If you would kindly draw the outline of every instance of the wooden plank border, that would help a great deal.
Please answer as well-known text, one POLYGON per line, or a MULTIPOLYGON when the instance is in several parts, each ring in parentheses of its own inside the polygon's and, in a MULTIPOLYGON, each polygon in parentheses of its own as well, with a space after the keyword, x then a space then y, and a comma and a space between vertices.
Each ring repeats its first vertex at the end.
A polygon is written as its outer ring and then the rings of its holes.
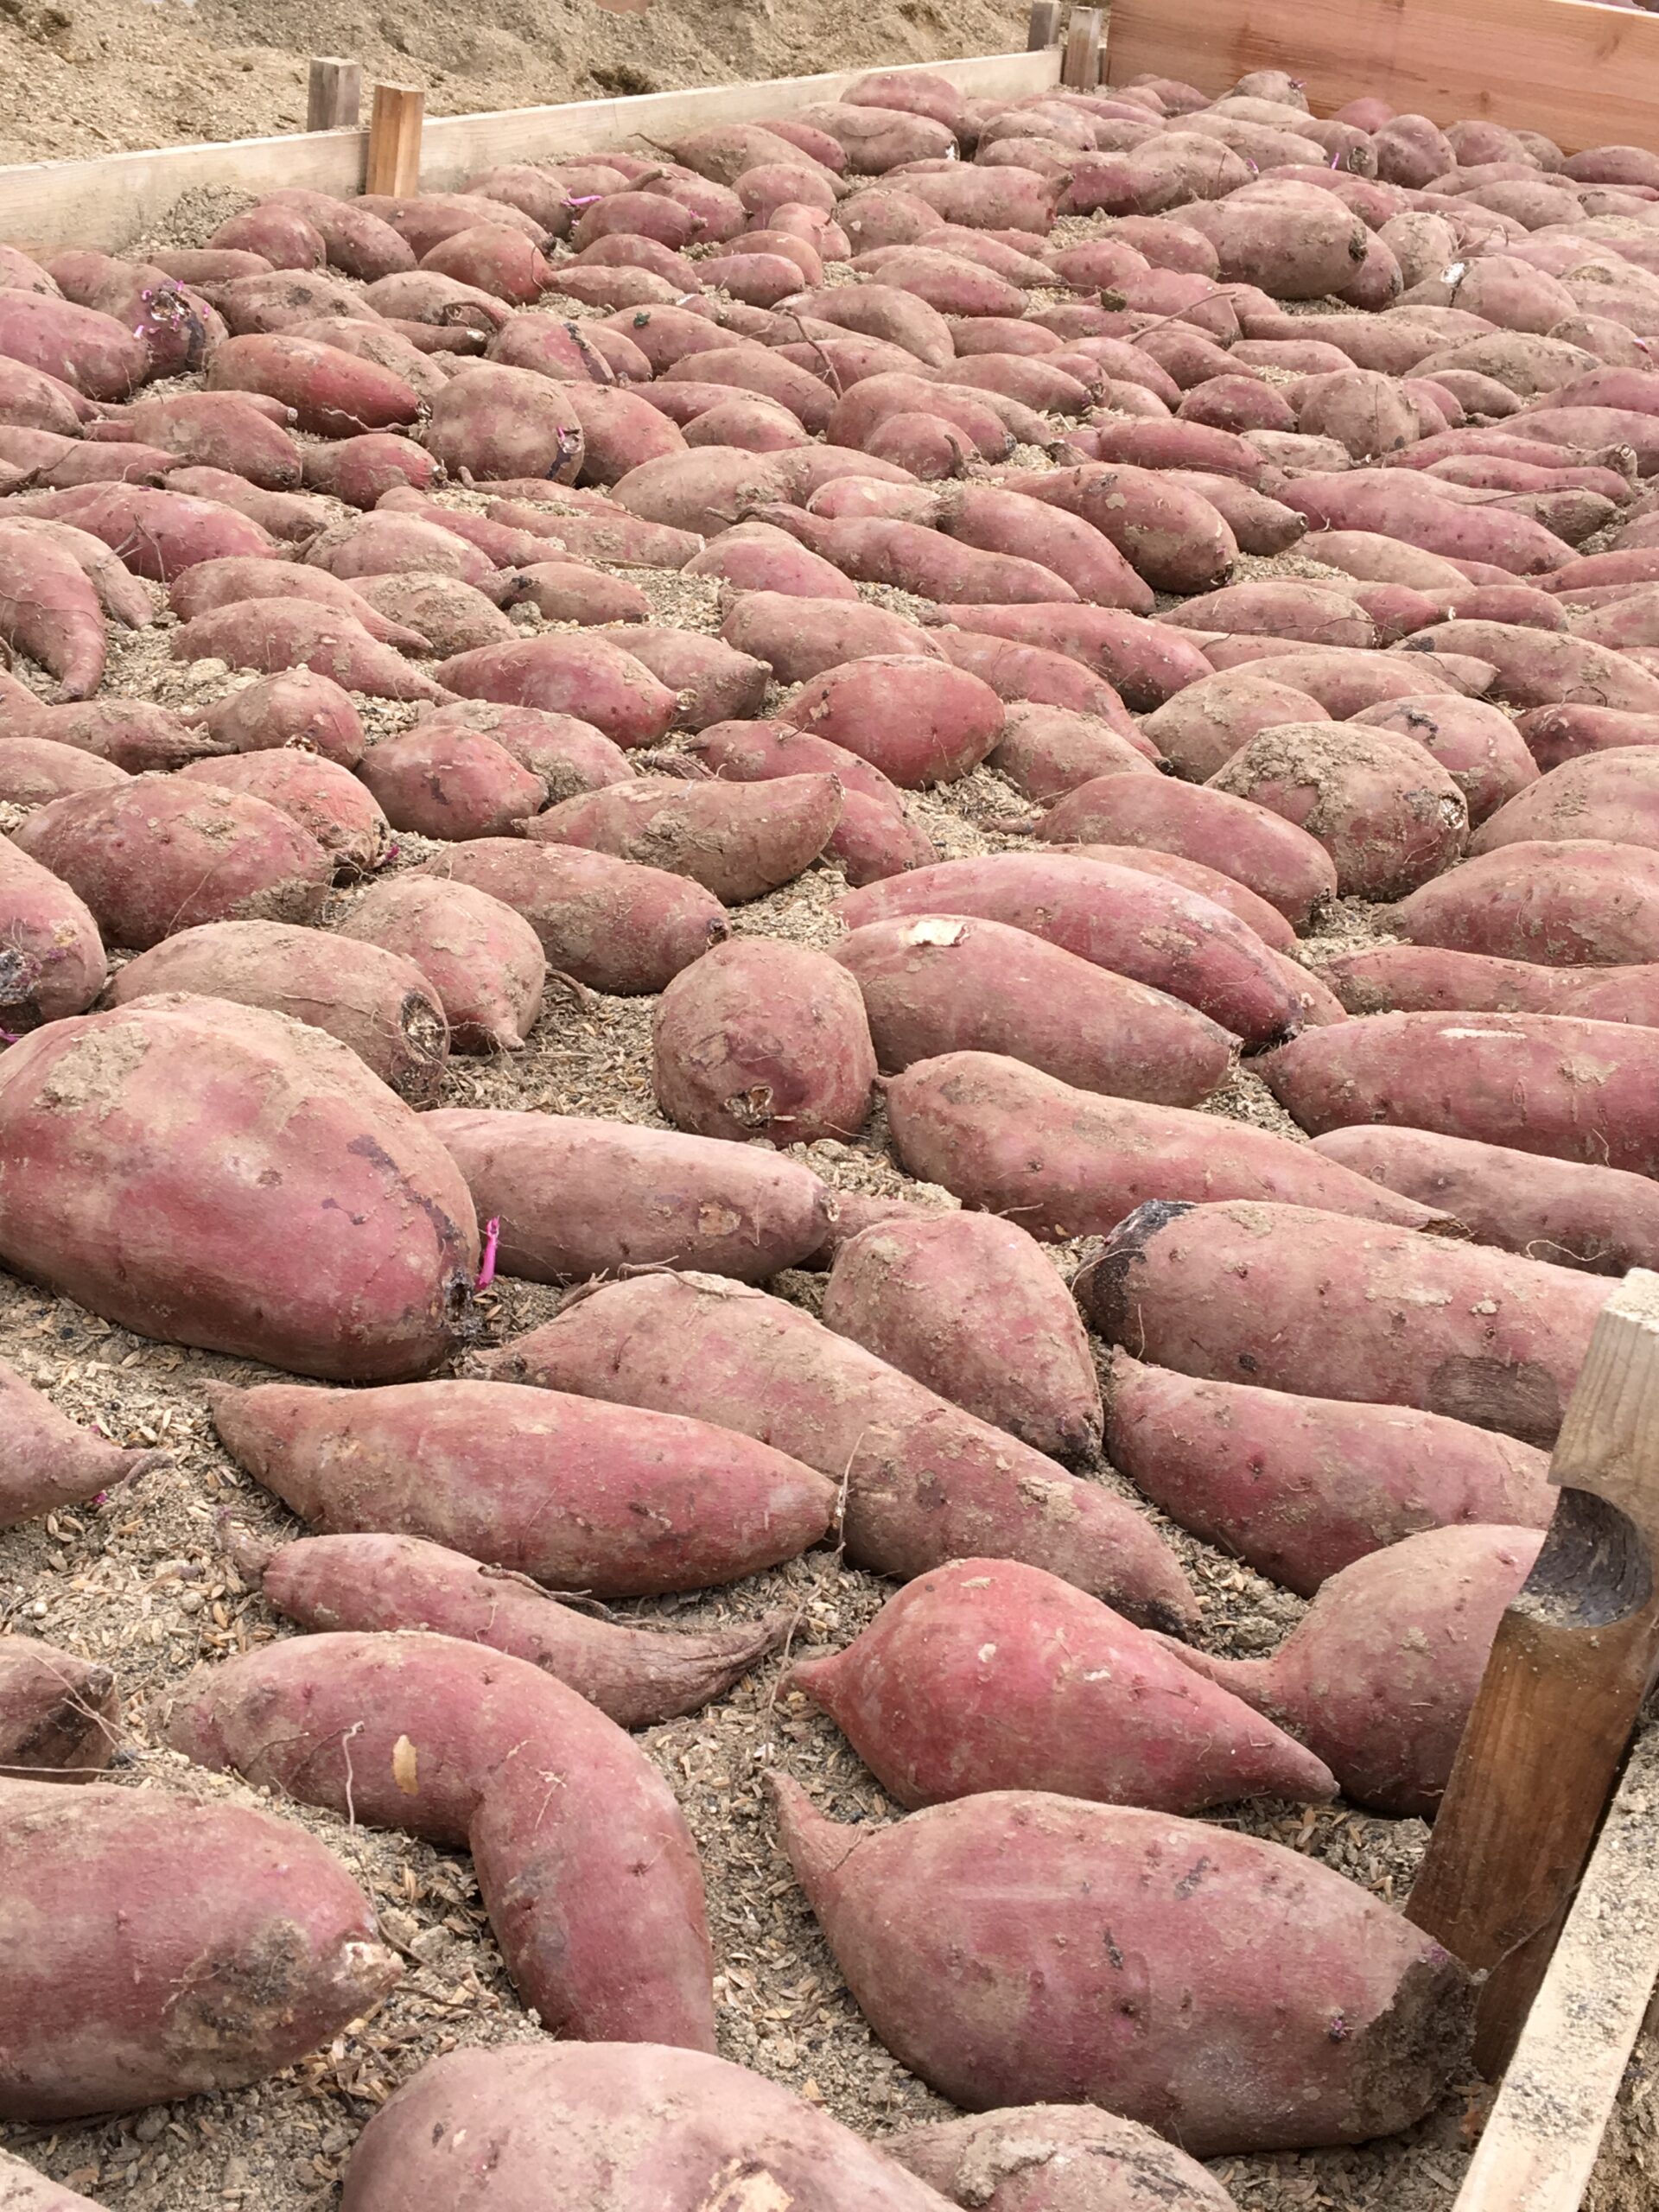
MULTIPOLYGON (((363 188, 368 133, 358 129, 188 145, 77 162, 0 167, 0 239, 48 251, 82 245, 118 250, 143 233, 186 192, 230 188, 257 195, 289 186, 348 195, 363 188)), ((424 189, 452 189, 484 167, 623 147, 638 139, 651 146, 714 124, 755 120, 836 98, 871 71, 861 68, 799 78, 701 87, 628 98, 427 119, 423 137, 421 178, 424 189)), ((942 75, 969 96, 1015 98, 1049 88, 1059 80, 1060 55, 1052 48, 897 67, 942 75)))
POLYGON ((1350 0, 1313 8, 1291 0, 1114 0, 1109 25, 1106 74, 1114 85, 1146 72, 1184 79, 1215 98, 1252 69, 1284 68, 1301 81, 1314 111, 1327 115, 1361 94, 1382 97, 1399 111, 1423 113, 1439 123, 1481 117, 1544 133, 1570 152, 1599 143, 1629 143, 1659 151, 1659 16, 1585 0, 1350 0))

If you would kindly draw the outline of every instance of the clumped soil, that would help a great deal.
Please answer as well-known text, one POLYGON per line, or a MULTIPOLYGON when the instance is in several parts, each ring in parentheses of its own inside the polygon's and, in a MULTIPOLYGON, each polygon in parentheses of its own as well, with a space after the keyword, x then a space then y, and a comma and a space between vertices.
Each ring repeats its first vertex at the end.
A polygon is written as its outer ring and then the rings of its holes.
MULTIPOLYGON (((0 1354, 70 1414, 125 1446, 168 1446, 172 1462, 91 1503, 0 1534, 0 1633, 37 1636, 111 1664, 122 1684, 125 1737, 111 1780, 139 1787, 207 1789, 249 1804, 270 1799, 230 1777, 203 1777, 164 1747, 159 1722, 167 1695, 189 1672, 292 1631, 238 1575, 226 1548, 229 1523, 279 1542, 304 1531, 222 1451, 207 1414, 205 1385, 270 1378, 250 1363, 144 1340, 0 1272, 0 1354)), ((703 1858, 716 1955, 721 2048, 872 2137, 950 2111, 882 2049, 854 2005, 778 1845, 763 1777, 784 1765, 838 1819, 888 1819, 897 1813, 829 1721, 785 1683, 791 1653, 844 1643, 870 1621, 893 1588, 823 1548, 730 1589, 619 1606, 612 1617, 708 1630, 786 1605, 795 1616, 788 1647, 713 1706, 639 1738, 677 1793, 703 1858)), ((503 1970, 466 1857, 287 1803, 278 1808, 329 1841, 366 1887, 406 1969, 381 2007, 302 2064, 250 2088, 79 2126, 0 2128, 0 2144, 120 2212, 197 2212, 217 2204, 257 2212, 327 2212, 359 2129, 426 2058, 453 2047, 534 2037, 503 1970)), ((522 1055, 452 1059, 440 1103, 585 1113, 663 1127, 651 1083, 651 1002, 550 987, 543 1014, 522 1055)), ((1212 2168, 1247 2212, 1448 2212, 1491 2095, 1465 2074, 1428 2119, 1405 2136, 1355 2149, 1218 2159, 1212 2168)), ((1422 1822, 1263 1800, 1216 1817, 1320 1859, 1395 1906, 1405 1898, 1428 1834, 1422 1822)), ((1175 1548, 1202 1599, 1204 1645, 1227 1656, 1269 1652, 1300 1618, 1305 1604, 1139 1502, 1175 1548)), ((182 665, 169 656, 176 625, 156 588, 156 623, 139 634, 112 630, 107 691, 194 709, 248 682, 216 660, 182 665)), ((1030 804, 992 769, 910 802, 944 858, 1019 845, 1030 804)), ((1592 2212, 1651 2212, 1657 2176, 1652 2056, 1643 2047, 1594 2185, 1592 2212)), ((835 1187, 956 1203, 899 1168, 879 1103, 860 1138, 797 1149, 835 1187)), ((734 912, 734 931, 831 944, 843 879, 822 863, 777 893, 734 912)), ((703 581, 620 569, 649 593, 653 620, 707 633, 720 626, 719 593, 703 581)), ((481 1298, 480 1348, 504 1341, 556 1312, 558 1290, 501 1278, 481 1298)), ((1308 963, 1395 935, 1389 907, 1339 901, 1301 946, 1308 963)), ((1260 1077, 1242 1067, 1206 1105, 1210 1111, 1297 1136, 1260 1077)), ((174 244, 197 244, 222 213, 205 205, 176 210, 165 230, 174 244)), ((416 708, 359 699, 372 741, 407 728, 416 708)), ((823 1278, 791 1270, 770 1287, 816 1313, 823 1278)), ((860 587, 861 596, 914 617, 921 604, 885 587, 860 587)), ((442 849, 401 834, 392 867, 409 867, 442 849)), ((1332 575, 1293 553, 1249 573, 1332 575)), ((1095 1246, 1082 1240, 1049 1249, 1067 1279, 1095 1246)), ((337 892, 327 920, 338 925, 359 893, 337 892)), ((787 67, 769 46, 752 68, 787 67)), ((514 79, 513 97, 531 97, 539 81, 514 79)))
POLYGON ((425 86, 429 114, 446 115, 1023 49, 1027 10, 989 0, 801 0, 784 10, 770 0, 650 0, 646 13, 617 13, 600 0, 423 0, 418 7, 379 6, 353 0, 0 0, 0 163, 81 157, 194 142, 279 134, 304 129, 308 58, 330 55, 359 60, 365 79, 425 86))

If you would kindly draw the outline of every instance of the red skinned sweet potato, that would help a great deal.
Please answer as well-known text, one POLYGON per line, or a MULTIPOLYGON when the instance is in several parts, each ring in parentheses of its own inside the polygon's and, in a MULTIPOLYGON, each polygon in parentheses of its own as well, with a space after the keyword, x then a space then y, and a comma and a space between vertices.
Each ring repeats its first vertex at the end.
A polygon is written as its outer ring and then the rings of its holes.
POLYGON ((364 783, 339 764, 294 746, 247 753, 230 753, 190 761, 176 772, 181 778, 264 801, 289 816, 317 841, 334 862, 336 873, 349 877, 372 873, 386 859, 391 839, 389 821, 364 783))
POLYGON ((369 749, 359 772, 395 829, 442 841, 502 837, 540 811, 547 797, 543 781, 487 735, 475 730, 438 728, 425 721, 369 749))
POLYGON ((769 680, 766 664, 722 641, 683 628, 647 623, 626 632, 626 651, 676 696, 673 727, 696 730, 716 721, 759 713, 769 680))
POLYGON ((775 1777, 785 1847, 856 2001, 887 2047, 935 2088, 968 2107, 1082 2094, 1155 2125, 1198 2155, 1363 2140, 1410 2125, 1440 2096, 1465 2031, 1469 2004, 1463 1969, 1439 1946, 1346 1879, 1277 1845, 1162 1814, 1024 1791, 993 1792, 932 1808, 887 1828, 854 1832, 821 1817, 796 1783, 775 1777), (1114 1929, 1134 1925, 1138 1995, 1128 1996, 1114 1929), (1184 1997, 1207 2024, 1201 2050, 1185 2033, 1184 1997), (1201 1856, 1202 1910, 1194 1910, 1192 1869, 1201 1856), (1135 2005, 1131 2034, 1122 2027, 1123 2002, 1135 2005), (1040 2002, 1031 1995, 1040 1958, 1040 2002))
POLYGON ((267 1814, 163 1789, 66 1789, 33 1780, 0 1785, 0 1860, 8 1896, 31 1900, 43 1923, 34 1942, 9 1947, 0 1999, 16 2028, 0 2076, 0 2108, 9 2119, 42 2122, 146 2106, 260 2080, 302 2058, 372 2008, 398 1976, 397 1960, 378 1939, 372 1906, 334 1854, 302 1828, 267 1814))
POLYGON ((237 1461, 310 1524, 337 1534, 385 1530, 418 1535, 537 1580, 611 1597, 679 1592, 726 1583, 797 1555, 826 1532, 836 1504, 829 1478, 764 1444, 737 1440, 699 1419, 652 1413, 622 1414, 592 1400, 487 1381, 450 1381, 376 1392, 317 1392, 284 1384, 213 1392, 213 1419, 237 1461))
POLYGON ((808 775, 751 786, 713 781, 689 783, 675 778, 641 778, 569 799, 524 825, 523 834, 543 845, 575 845, 693 878, 724 903, 736 904, 763 895, 800 874, 823 851, 840 817, 841 789, 832 778, 808 775))
MULTIPOLYGON (((31 1637, 11 1634, 0 1641, 0 1778, 75 1783, 89 1782, 110 1765, 118 1743, 118 1703, 113 1671, 31 1637)), ((0 2203, 6 2202, 4 2171, 0 2171, 0 2203)))
POLYGON ((346 580, 321 567, 301 566, 263 556, 218 557, 193 565, 173 581, 168 592, 168 607, 184 622, 197 615, 255 599, 299 599, 347 614, 380 642, 418 652, 421 641, 416 632, 381 615, 357 589, 359 579, 346 580))
POLYGON ((843 1650, 797 1662, 786 1680, 826 1710, 896 1802, 910 1808, 988 1791, 1040 1790, 1067 1798, 1190 1814, 1250 1796, 1270 1794, 1318 1800, 1335 1796, 1336 1781, 1322 1760, 1274 1727, 1252 1726, 1237 1697, 1201 1700, 1182 1679, 1181 1647, 1154 1642, 1094 1599, 1039 1569, 1007 1560, 972 1558, 931 1571, 889 1599, 873 1622, 843 1650))
POLYGON ((1040 805, 1050 805, 1082 785, 1103 776, 1155 771, 1161 760, 1153 742, 1142 734, 1125 710, 1109 721, 1050 706, 1022 702, 1013 705, 1005 716, 1001 734, 987 761, 1027 797, 1040 805))
POLYGON ((1179 690, 1146 721, 1145 736, 1183 775, 1200 779, 1214 775, 1243 747, 1262 730, 1317 721, 1325 711, 1316 700, 1255 666, 1216 672, 1179 690))
POLYGON ((553 801, 629 779, 634 772, 624 752, 590 724, 571 715, 480 700, 466 700, 428 713, 416 726, 433 734, 438 730, 476 732, 488 736, 521 764, 540 777, 553 801))
POLYGON ((386 490, 406 485, 423 493, 432 487, 437 467, 433 457, 410 440, 389 432, 374 432, 305 448, 302 466, 305 487, 365 510, 372 509, 386 490))
POLYGON ((1543 1540, 1535 1529, 1475 1525, 1413 1535, 1341 1570, 1325 1584, 1300 1623, 1270 1656, 1250 1660, 1221 1660, 1166 1639, 1171 1656, 1267 1714, 1331 1766, 1346 1798, 1377 1812, 1428 1819, 1438 1810, 1500 1619, 1526 1580, 1543 1540))
POLYGON ((1212 666, 1187 635, 1177 628, 1119 611, 1090 605, 1020 605, 993 607, 971 604, 950 610, 955 626, 1071 655, 1115 685, 1127 704, 1137 711, 1157 708, 1179 690, 1213 672, 1212 666))
MULTIPOLYGON (((285 429, 273 421, 251 399, 238 392, 203 391, 143 398, 121 410, 113 427, 124 435, 168 450, 191 463, 224 469, 271 491, 296 491, 302 481, 302 452, 285 429)), ((94 437, 103 426, 93 426, 94 437)))
MULTIPOLYGON (((60 869, 32 855, 21 843, 0 836, 0 1028, 17 1032, 83 1013, 102 991, 108 975, 108 962, 95 916, 60 869)), ((97 803, 115 787, 94 785, 53 804, 97 803)), ((29 818, 37 819, 53 810, 48 805, 29 818)))
POLYGON ((1148 1204, 1119 1227, 1074 1286, 1085 1316, 1103 1336, 1184 1373, 1224 1381, 1248 1375, 1257 1387, 1424 1408, 1546 1446, 1554 1439, 1606 1290, 1598 1279, 1563 1268, 1296 1205, 1236 1201, 1217 1205, 1148 1204))
POLYGON ((397 700, 442 702, 452 695, 375 638, 346 611, 305 602, 261 599, 233 602, 187 621, 175 635, 172 649, 175 658, 189 661, 219 658, 232 666, 271 674, 303 668, 328 677, 342 689, 397 700))
POLYGON ((454 1050, 474 1054, 521 1049, 540 1009, 547 963, 531 924, 511 908, 472 887, 404 874, 374 885, 340 926, 339 936, 378 948, 416 967, 439 996, 454 1050))
POLYGON ((568 1306, 556 1320, 489 1357, 490 1370, 557 1389, 574 1389, 628 1406, 686 1408, 746 1434, 764 1427, 780 1450, 791 1446, 844 1488, 847 1554, 875 1571, 908 1577, 963 1554, 1022 1558, 1106 1598, 1131 1618, 1176 1625, 1192 1617, 1192 1598, 1172 1555, 1131 1506, 956 1408, 798 1310, 750 1287, 709 1277, 657 1272, 601 1288, 568 1306))
POLYGON ((973 630, 945 627, 924 633, 950 664, 981 678, 1007 704, 1047 705, 1098 719, 1120 730, 1130 721, 1118 692, 1100 676, 1068 654, 973 630))
POLYGON ((1148 2128, 1096 2108, 1054 2103, 1006 2107, 981 2115, 919 2124, 880 2139, 883 2151, 959 2206, 994 2212, 1236 2212, 1234 2201, 1202 2165, 1148 2128))
POLYGON ((668 733, 676 710, 675 695, 626 651, 601 638, 554 634, 478 649, 442 662, 435 673, 448 691, 508 706, 529 706, 582 719, 624 747, 652 744, 668 733))
POLYGON ((1559 966, 1601 966, 1645 963, 1659 957, 1659 855, 1645 846, 1576 839, 1517 842, 1470 860, 1413 893, 1399 908, 1399 925, 1414 944, 1559 966))
POLYGON ((168 1713, 168 1741, 197 1760, 362 1820, 473 1849, 476 1876, 510 1972, 524 1999, 553 2032, 705 2048, 713 2042, 711 1961, 700 1869, 690 1834, 667 1784, 622 1731, 580 1695, 533 1664, 444 1635, 343 1633, 289 1639, 197 1673, 184 1684, 168 1713), (580 1791, 549 1788, 549 1773, 576 1770, 587 1778, 580 1791))
POLYGON ((758 1281, 802 1262, 821 1247, 827 1233, 828 1193, 810 1170, 760 1150, 629 1124, 543 1113, 454 1109, 427 1116, 428 1124, 450 1152, 471 1190, 479 1217, 498 1217, 503 1224, 499 1261, 502 1272, 540 1281, 579 1281, 635 1267, 693 1264, 706 1272, 758 1281))
POLYGON ((411 960, 367 944, 343 946, 332 934, 271 921, 213 923, 178 933, 125 966, 114 981, 110 1002, 118 1006, 162 994, 189 993, 277 1013, 324 1032, 350 1048, 391 1089, 418 1108, 436 1103, 448 1059, 448 1027, 442 1007, 428 981, 411 960))
POLYGON ((194 563, 224 556, 270 554, 276 543, 258 524, 216 501, 137 484, 92 483, 65 491, 29 495, 13 508, 0 509, 0 517, 8 518, 13 512, 69 524, 109 544, 134 575, 167 584, 194 563))
MULTIPOLYGON (((1185 857, 1148 847, 1090 841, 1058 848, 1075 856, 1155 876, 1178 885, 1233 914, 1278 956, 1294 955, 1297 948, 1296 933, 1281 912, 1236 879, 1185 857)), ((1300 969, 1293 981, 1303 1008, 1303 1020, 1313 1019, 1306 994, 1312 979, 1300 969)))
MULTIPOLYGON (((1427 696, 1393 701, 1365 709, 1352 718, 1358 724, 1395 733, 1421 746, 1440 763, 1465 794, 1471 823, 1481 823, 1538 780, 1537 766, 1514 721, 1499 709, 1479 700, 1427 696)), ((1483 849, 1478 837, 1471 840, 1474 849, 1483 849)))
POLYGON ((575 847, 511 839, 477 839, 458 846, 428 866, 436 879, 469 885, 503 902, 531 923, 551 968, 593 988, 616 995, 653 994, 728 932, 724 908, 704 888, 676 874, 575 847))
POLYGON ((1010 852, 921 869, 852 893, 836 907, 849 928, 913 915, 966 914, 1022 928, 1096 964, 1184 1000, 1247 1042, 1262 1043, 1296 1023, 1298 1010, 1271 952, 1251 931, 1211 902, 1154 876, 1066 855, 1010 852))
POLYGON ((217 348, 208 367, 207 389, 261 392, 294 409, 297 428, 328 437, 346 438, 365 431, 399 429, 417 420, 421 411, 420 399, 405 380, 367 359, 359 359, 335 346, 288 334, 235 337, 217 348))
POLYGON ((105 788, 124 780, 127 772, 114 763, 74 746, 21 728, 0 734, 0 801, 32 809, 80 791, 105 788))
POLYGON ((149 349, 125 323, 98 310, 17 288, 0 289, 0 353, 25 369, 36 371, 71 387, 90 400, 120 401, 154 372, 149 349))
POLYGON ((810 947, 763 939, 741 939, 716 947, 676 977, 663 995, 652 1024, 653 1087, 658 1106, 671 1121, 706 1138, 763 1138, 776 1146, 855 1137, 868 1116, 877 1064, 857 986, 828 954, 810 947))
POLYGON ((204 721, 210 736, 219 749, 232 752, 251 752, 277 748, 298 741, 346 768, 354 767, 363 756, 365 741, 359 719, 346 690, 325 675, 303 668, 282 671, 245 684, 207 709, 204 721))
POLYGON ((810 678, 783 710, 780 720, 855 752, 901 787, 914 788, 956 779, 979 764, 997 741, 1005 717, 993 689, 976 677, 941 662, 913 656, 877 653, 849 660, 810 678))
POLYGON ((1659 1028, 1659 964, 1560 968, 1429 946, 1389 944, 1336 957, 1322 971, 1349 1011, 1357 1014, 1416 1010, 1567 1014, 1599 1020, 1622 1020, 1659 1028))
POLYGON ((780 683, 797 683, 846 664, 880 657, 933 658, 929 634, 879 606, 797 597, 766 590, 741 594, 727 617, 720 634, 725 643, 767 664, 780 683))
POLYGON ((836 951, 861 988, 879 1063, 888 1073, 946 1053, 973 1051, 1007 1055, 1077 1087, 1155 1103, 1194 1106, 1225 1078, 1234 1046, 1228 1032, 1180 1001, 1103 969, 1028 931, 988 919, 925 914, 895 917, 855 929, 836 951))
POLYGON ((122 1449, 97 1431, 73 1422, 14 1368, 0 1361, 0 1408, 3 1413, 10 1450, 0 1479, 0 1528, 7 1528, 61 1506, 74 1505, 168 1464, 166 1451, 122 1449))
POLYGON ((85 901, 111 944, 140 951, 196 923, 244 918, 312 922, 319 917, 334 866, 320 844, 289 817, 263 800, 216 789, 204 791, 165 777, 146 775, 111 789, 79 793, 41 810, 18 828, 14 842, 61 879, 85 901))

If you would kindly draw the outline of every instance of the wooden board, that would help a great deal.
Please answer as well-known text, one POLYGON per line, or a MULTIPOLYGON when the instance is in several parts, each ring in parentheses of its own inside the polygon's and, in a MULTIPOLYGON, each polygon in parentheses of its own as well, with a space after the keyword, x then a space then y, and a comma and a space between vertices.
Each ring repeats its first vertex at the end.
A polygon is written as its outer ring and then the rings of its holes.
POLYGON ((1574 2212, 1581 2200, 1659 1969, 1659 1729, 1650 1729, 1638 1740, 1453 2209, 1463 2212, 1574 2212))
MULTIPOLYGON (((186 192, 205 188, 229 188, 258 196, 287 186, 347 194, 362 189, 368 133, 361 129, 191 145, 68 162, 0 167, 0 239, 47 252, 79 245, 118 250, 143 233, 186 192)), ((754 120, 838 97, 869 71, 850 70, 811 76, 426 120, 423 143, 422 183, 426 190, 450 190, 485 167, 641 143, 647 148, 717 124, 754 120)), ((1017 98, 1058 83, 1061 56, 1051 49, 903 67, 930 70, 972 96, 1017 98)))
POLYGON ((1287 0, 1114 0, 1109 25, 1106 76, 1115 85, 1146 72, 1181 79, 1217 97, 1249 70, 1279 67, 1301 80, 1313 111, 1326 115, 1363 93, 1380 96, 1401 111, 1423 112, 1439 123, 1481 117, 1545 133, 1569 152, 1599 143, 1632 143, 1659 152, 1659 16, 1585 0, 1333 0, 1315 8, 1287 0))

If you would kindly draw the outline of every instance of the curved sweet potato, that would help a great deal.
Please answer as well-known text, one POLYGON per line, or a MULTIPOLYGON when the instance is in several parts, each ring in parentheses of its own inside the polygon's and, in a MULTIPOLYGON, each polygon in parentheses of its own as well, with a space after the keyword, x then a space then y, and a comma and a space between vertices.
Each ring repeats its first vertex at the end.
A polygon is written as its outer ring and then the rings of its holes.
POLYGON ((727 905, 761 897, 798 875, 823 852, 840 818, 842 791, 833 777, 801 774, 753 785, 711 781, 689 783, 674 778, 640 778, 572 798, 523 823, 523 835, 542 845, 575 845, 692 878, 727 905))
POLYGON ((46 1783, 0 1784, 0 1864, 8 1896, 29 1901, 41 1924, 30 1943, 9 1947, 0 1977, 0 2002, 15 2026, 0 2072, 0 2109, 8 2119, 43 2122, 146 2106, 257 2081, 298 2061, 372 2007, 401 1972, 396 1957, 378 1940, 372 1906, 331 1852, 291 1821, 162 1789, 60 1789, 46 1783))
POLYGON ((267 1012, 209 999, 175 996, 49 1025, 0 1058, 0 1255, 7 1266, 138 1333, 269 1362, 295 1373, 368 1381, 423 1372, 448 1354, 467 1304, 479 1249, 470 1198, 446 1152, 353 1053, 318 1031, 267 1012), (117 1189, 124 1212, 144 1225, 142 1238, 111 1234, 108 1207, 117 1189))
POLYGON ((574 1691, 531 1663, 449 1637, 423 1633, 334 1634, 292 1638, 195 1673, 170 1704, 168 1739, 201 1764, 238 1770, 255 1782, 367 1821, 472 1849, 479 1885, 507 1965, 524 1999, 554 2033, 705 2048, 713 2042, 712 1965, 701 1874, 693 1839, 667 1783, 619 1727, 574 1691), (551 1776, 575 1771, 584 1776, 580 1790, 551 1787, 551 1776))
MULTIPOLYGON (((10 1635, 0 1640, 0 1778, 85 1783, 109 1766, 118 1746, 119 1712, 115 1677, 111 1670, 29 1636, 10 1635)), ((4 2204, 3 2173, 0 2173, 0 2204, 4 2204)))
POLYGON ((58 680, 57 698, 67 701, 88 698, 99 689, 105 663, 105 616, 97 594, 76 559, 47 537, 7 530, 0 520, 0 639, 36 662, 58 680))
POLYGON ((306 602, 263 599, 238 601, 194 618, 176 632, 171 646, 175 658, 190 661, 219 658, 232 666, 271 674, 302 668, 327 677, 342 689, 397 700, 445 701, 451 694, 377 639, 346 610, 306 602))
POLYGON ((521 1050, 540 1010, 547 963, 534 929, 510 906, 464 883, 447 883, 407 874, 375 884, 340 926, 338 935, 379 948, 415 965, 440 998, 454 1051, 473 1053, 521 1050))
POLYGON ((1392 1011, 1449 1011, 1560 1014, 1659 1027, 1659 963, 1585 968, 1556 968, 1478 954, 1390 943, 1332 959, 1321 972, 1351 1013, 1365 1014, 1392 1011))
POLYGON ((327 437, 344 439, 365 431, 402 428, 418 420, 422 403, 410 384, 390 370, 331 345, 290 334, 236 336, 218 347, 209 362, 207 381, 208 390, 254 391, 274 398, 293 410, 297 429, 327 437))
POLYGON ((662 996, 652 1024, 653 1089, 660 1110, 680 1128, 739 1141, 760 1137, 776 1147, 855 1136, 868 1116, 877 1064, 857 986, 828 954, 808 946, 762 939, 740 939, 717 946, 673 979, 662 996))
POLYGON ((556 1319, 486 1357, 489 1371, 632 1407, 685 1408, 748 1436, 761 1431, 844 1487, 847 1554, 873 1570, 906 1578, 962 1555, 1022 1558, 1104 1597, 1131 1618, 1177 1626, 1191 1618, 1194 1601, 1173 1556, 1132 1506, 1101 1488, 1067 1476, 1052 1461, 950 1404, 795 1308, 751 1287, 705 1276, 658 1272, 601 1288, 567 1306, 556 1319))

